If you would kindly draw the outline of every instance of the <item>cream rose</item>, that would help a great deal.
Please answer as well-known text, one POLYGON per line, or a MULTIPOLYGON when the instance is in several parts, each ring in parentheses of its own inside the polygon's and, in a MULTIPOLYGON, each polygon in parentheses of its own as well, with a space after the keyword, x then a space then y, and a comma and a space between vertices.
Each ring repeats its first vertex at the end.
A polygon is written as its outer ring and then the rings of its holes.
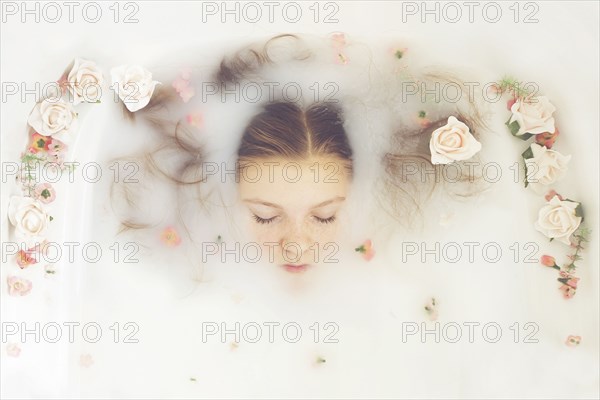
POLYGON ((42 243, 45 238, 43 237, 49 224, 50 218, 43 206, 40 202, 30 197, 26 197, 12 196, 8 206, 8 216, 11 223, 15 228, 16 237, 22 240, 26 243, 28 248, 34 247, 36 243, 42 243))
POLYGON ((525 159, 525 163, 527 168, 527 181, 530 183, 538 183, 542 185, 550 185, 563 177, 567 171, 567 167, 572 155, 564 156, 557 151, 548 149, 544 146, 534 143, 530 146, 533 156, 532 158, 525 159))
POLYGON ((467 125, 457 119, 453 116, 450 116, 446 125, 433 131, 431 136, 430 143, 431 160, 433 164, 447 164, 456 161, 469 159, 474 155, 481 150, 481 145, 472 135, 467 125))
POLYGON ((576 215, 576 209, 579 203, 567 200, 561 200, 556 194, 546 205, 539 210, 538 219, 535 223, 535 228, 549 238, 558 240, 565 244, 570 245, 569 237, 579 226, 583 218, 576 215))
POLYGON ((520 136, 526 133, 537 134, 546 132, 555 133, 555 122, 552 114, 556 109, 545 96, 540 96, 531 98, 519 98, 511 107, 512 116, 509 121, 509 124, 516 121, 519 125, 519 129, 514 135, 520 136))
POLYGON ((134 112, 144 108, 150 101, 156 85, 161 83, 152 79, 152 74, 147 70, 140 66, 135 65, 131 66, 122 65, 111 70, 112 86, 117 92, 118 96, 122 100, 129 111, 134 112))
POLYGON ((75 59, 72 67, 66 78, 67 87, 72 96, 74 104, 78 104, 81 102, 97 102, 101 96, 101 88, 104 81, 102 73, 94 62, 81 59, 75 59))
POLYGON ((77 125, 77 114, 70 104, 61 99, 54 101, 46 99, 36 104, 29 117, 28 123, 35 131, 44 136, 49 136, 64 141, 69 141, 69 134, 74 131, 77 125))

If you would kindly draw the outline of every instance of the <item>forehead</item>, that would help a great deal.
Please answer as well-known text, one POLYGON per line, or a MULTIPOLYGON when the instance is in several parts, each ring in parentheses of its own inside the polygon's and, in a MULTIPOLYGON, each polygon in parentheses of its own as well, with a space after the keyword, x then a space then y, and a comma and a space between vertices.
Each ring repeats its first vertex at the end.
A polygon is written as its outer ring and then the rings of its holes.
POLYGON ((348 189, 349 177, 343 163, 338 158, 317 157, 304 160, 274 159, 257 160, 250 163, 242 171, 239 178, 239 194, 242 199, 251 198, 278 204, 286 208, 307 208, 338 196, 345 197, 348 189))

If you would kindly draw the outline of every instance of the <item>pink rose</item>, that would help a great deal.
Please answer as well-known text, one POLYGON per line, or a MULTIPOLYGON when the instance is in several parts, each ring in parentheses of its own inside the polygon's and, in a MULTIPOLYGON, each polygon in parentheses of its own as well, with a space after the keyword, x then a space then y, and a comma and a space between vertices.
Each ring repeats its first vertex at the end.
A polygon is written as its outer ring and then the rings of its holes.
POLYGON ((541 263, 545 266, 550 267, 554 267, 556 264, 555 258, 551 256, 547 255, 543 255, 540 260, 541 263))
POLYGON ((22 270, 30 265, 37 263, 37 260, 33 257, 29 251, 20 250, 17 254, 16 260, 18 265, 22 270))
POLYGON ((6 347, 6 352, 8 356, 13 357, 19 357, 21 350, 18 344, 13 343, 9 343, 6 347))
POLYGON ((54 188, 48 183, 43 183, 36 186, 35 191, 35 197, 41 202, 46 204, 50 203, 56 199, 56 194, 54 188))
POLYGON ((29 280, 15 276, 7 276, 7 280, 9 295, 14 296, 25 296, 30 292, 32 288, 32 284, 29 280))

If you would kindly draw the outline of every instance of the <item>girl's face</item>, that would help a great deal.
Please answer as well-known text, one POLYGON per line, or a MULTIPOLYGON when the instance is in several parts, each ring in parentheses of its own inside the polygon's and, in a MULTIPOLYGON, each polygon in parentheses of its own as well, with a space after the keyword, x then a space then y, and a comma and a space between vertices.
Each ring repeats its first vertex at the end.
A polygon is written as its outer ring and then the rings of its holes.
POLYGON ((338 249, 335 241, 339 220, 339 214, 347 196, 350 178, 340 159, 328 157, 315 157, 301 161, 294 161, 287 159, 261 159, 249 164, 240 175, 239 195, 246 211, 246 220, 255 239, 261 247, 263 257, 268 256, 269 262, 273 262, 289 272, 303 272, 316 263, 327 261, 326 257, 338 249))

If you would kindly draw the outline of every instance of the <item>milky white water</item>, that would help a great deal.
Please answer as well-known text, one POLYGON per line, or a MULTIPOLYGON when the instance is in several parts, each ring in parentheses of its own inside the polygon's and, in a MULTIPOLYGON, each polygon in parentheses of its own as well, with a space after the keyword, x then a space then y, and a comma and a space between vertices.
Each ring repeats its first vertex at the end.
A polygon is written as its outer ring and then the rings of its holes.
MULTIPOLYGON (((262 262, 250 262, 241 249, 252 241, 242 224, 234 181, 213 176, 201 190, 205 194, 212 190, 204 209, 190 197, 178 198, 164 186, 150 187, 139 212, 157 225, 154 230, 121 234, 109 195, 113 158, 152 148, 157 136, 147 124, 127 122, 107 87, 107 102, 83 105, 77 139, 70 152, 73 161, 101 164, 103 179, 94 184, 79 178, 55 185, 59 196, 51 208, 56 219, 49 234, 56 242, 79 242, 73 261, 62 257, 54 277, 46 277, 39 264, 26 271, 36 290, 24 297, 7 296, 6 275, 19 270, 12 259, 2 265, 2 322, 60 323, 63 336, 57 343, 35 342, 30 336, 16 359, 1 351, 2 396, 22 398, 223 398, 251 397, 454 398, 498 397, 589 398, 598 396, 598 59, 597 55, 598 5, 590 3, 539 2, 538 24, 514 23, 508 3, 503 5, 504 19, 492 25, 475 13, 475 22, 422 22, 416 15, 402 23, 402 2, 339 2, 338 23, 315 23, 308 17, 293 25, 280 18, 271 24, 201 22, 202 3, 141 2, 137 24, 116 24, 108 17, 95 24, 61 22, 2 25, 2 81, 28 83, 54 80, 75 55, 96 61, 107 77, 111 67, 136 62, 152 71, 156 79, 169 85, 181 68, 190 67, 197 96, 171 114, 178 118, 191 111, 201 111, 205 119, 197 141, 205 147, 207 163, 232 165, 242 130, 261 103, 221 101, 216 94, 203 101, 200 94, 223 56, 244 45, 284 32, 302 33, 315 58, 306 62, 286 62, 286 48, 279 49, 283 67, 261 71, 258 82, 295 82, 305 95, 334 81, 346 116, 346 127, 355 155, 356 176, 343 214, 334 260, 297 276, 262 262), (481 136, 481 160, 497 163, 502 175, 479 195, 462 201, 437 191, 413 226, 401 226, 377 203, 383 168, 379 160, 390 147, 390 133, 414 124, 414 114, 424 105, 417 99, 401 101, 402 82, 393 78, 402 64, 418 75, 429 68, 458 74, 466 80, 483 84, 509 74, 537 84, 556 106, 561 135, 557 146, 563 154, 573 154, 567 177, 554 188, 583 203, 592 238, 577 274, 581 279, 576 297, 565 301, 557 289, 556 272, 538 264, 541 254, 565 255, 562 243, 551 243, 532 227, 544 197, 515 182, 513 166, 526 145, 511 137, 504 123, 509 115, 504 102, 482 104, 491 128, 481 136), (337 30, 346 32, 348 65, 333 64, 326 35, 337 30), (182 245, 170 249, 159 240, 162 228, 175 225, 183 237, 182 245), (86 262, 80 246, 95 242, 103 253, 99 262, 86 262), (377 255, 366 262, 353 248, 371 238, 377 255), (94 322, 103 332, 96 344, 82 336, 81 326, 94 322), (439 319, 431 322, 423 308, 433 296, 438 304, 439 319), (388 52, 393 45, 409 48, 399 65, 388 52), (70 344, 64 322, 80 323, 70 344), (575 349, 564 343, 569 334, 583 337, 575 349), (93 358, 91 366, 81 367, 82 354, 93 358), (215 255, 208 252, 217 241, 222 250, 215 255), (178 225, 178 216, 187 223, 188 234, 178 225)), ((10 100, 2 103, 2 161, 16 161, 26 142, 24 124, 34 101, 10 100)), ((5 210, 9 195, 20 193, 11 180, 2 187, 2 241, 12 240, 5 210)), ((444 116, 467 106, 463 101, 427 109, 444 116)))

